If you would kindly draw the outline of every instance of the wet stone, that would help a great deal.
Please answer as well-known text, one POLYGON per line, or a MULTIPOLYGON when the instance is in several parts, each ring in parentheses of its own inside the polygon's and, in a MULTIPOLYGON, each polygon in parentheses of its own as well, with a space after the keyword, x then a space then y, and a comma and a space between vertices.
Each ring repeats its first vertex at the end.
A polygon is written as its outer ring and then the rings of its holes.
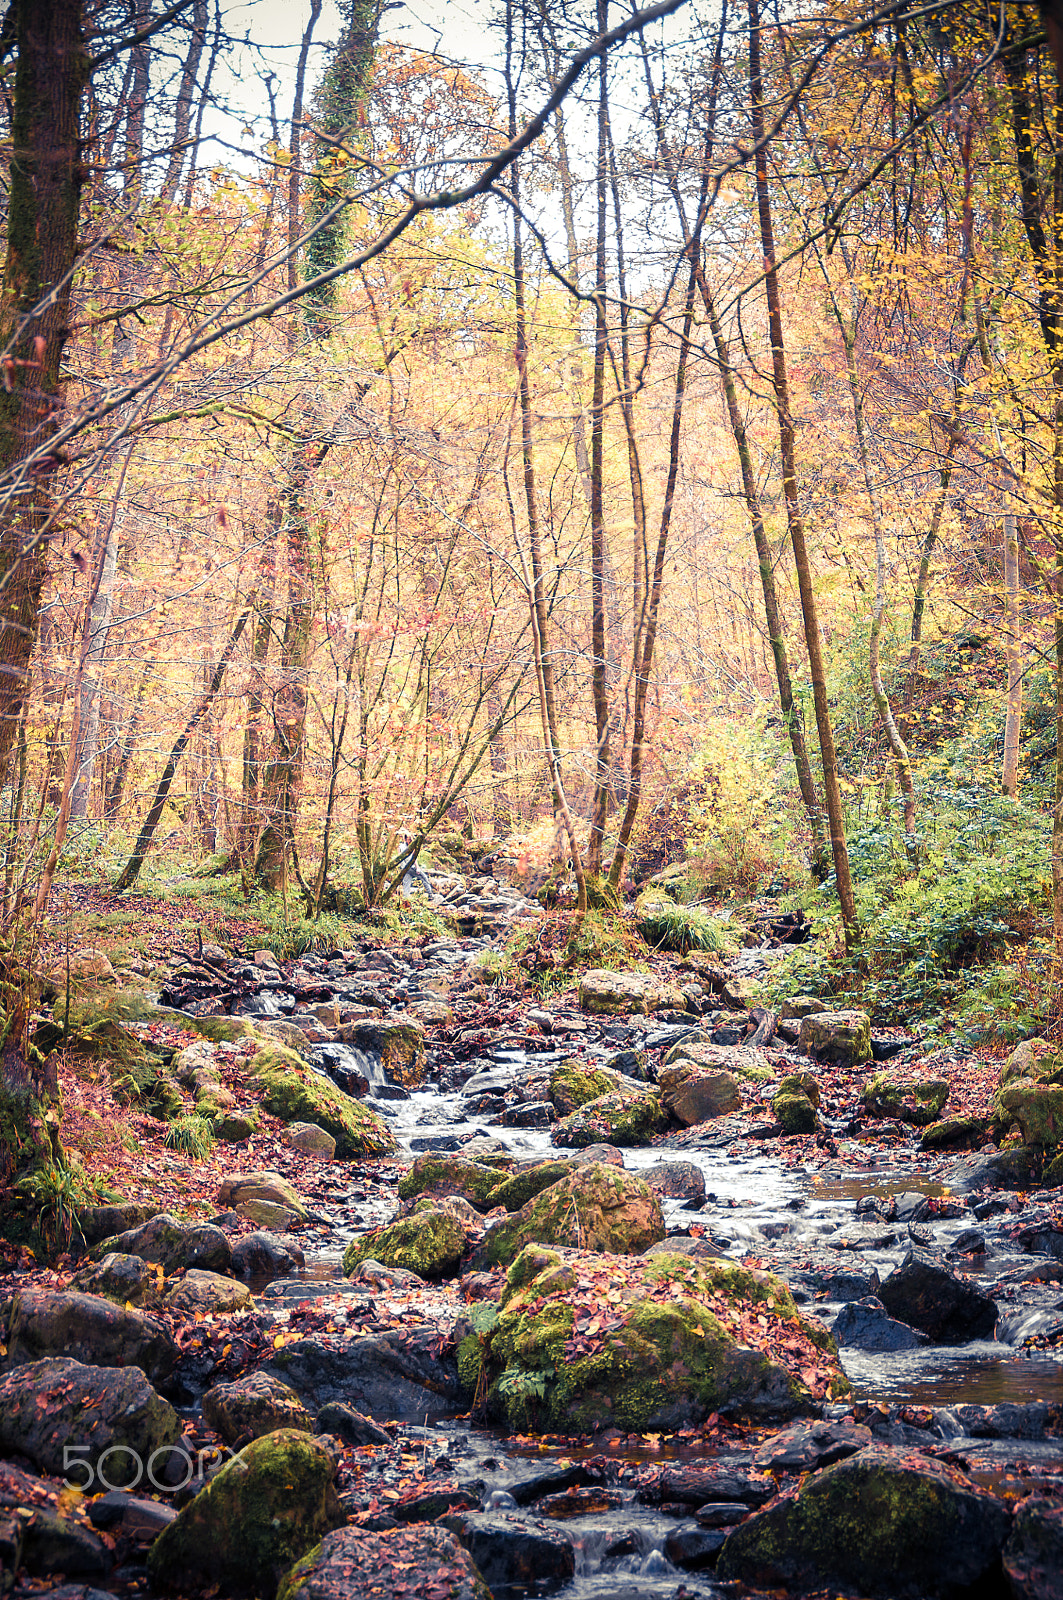
POLYGON ((845 1418, 835 1422, 800 1423, 784 1430, 758 1447, 753 1456, 754 1466, 768 1471, 797 1473, 812 1472, 854 1454, 871 1443, 872 1436, 869 1428, 845 1418))
POLYGON ((881 1300, 874 1296, 868 1296, 844 1305, 831 1330, 836 1343, 842 1348, 848 1347, 875 1352, 893 1352, 917 1348, 928 1343, 928 1335, 890 1317, 881 1300))

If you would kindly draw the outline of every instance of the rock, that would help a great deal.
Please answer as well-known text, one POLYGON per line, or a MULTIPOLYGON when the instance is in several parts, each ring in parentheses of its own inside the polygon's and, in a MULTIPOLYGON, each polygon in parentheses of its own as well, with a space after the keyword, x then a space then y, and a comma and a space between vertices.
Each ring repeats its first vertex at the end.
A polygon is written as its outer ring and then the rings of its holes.
POLYGON ((575 1058, 569 1057, 564 1059, 550 1071, 550 1099, 559 1116, 567 1116, 586 1104, 614 1091, 620 1087, 617 1074, 585 1066, 575 1058))
POLYGON ((857 1066, 871 1060, 870 1019, 867 1013, 855 1010, 834 1012, 824 1011, 807 1014, 801 1020, 797 1046, 801 1052, 822 1061, 844 1067, 857 1066))
POLYGON ((689 1039, 680 1041, 667 1051, 662 1064, 667 1067, 685 1062, 712 1071, 727 1071, 737 1078, 752 1082, 767 1082, 774 1076, 761 1050, 753 1047, 726 1047, 709 1042, 704 1035, 698 1034, 689 1039))
POLYGON ((997 1189, 1022 1189, 1030 1184, 1034 1163, 1032 1153, 1023 1147, 964 1159, 956 1162, 944 1176, 951 1192, 957 1195, 965 1195, 986 1187, 997 1189))
POLYGON ((297 1122, 290 1126, 288 1135, 289 1143, 303 1154, 324 1162, 329 1162, 334 1158, 336 1151, 336 1139, 325 1130, 313 1124, 297 1122))
POLYGON ((812 1401, 803 1373, 822 1396, 848 1388, 826 1331, 800 1316, 785 1286, 777 1279, 722 1261, 696 1260, 677 1255, 623 1257, 551 1250, 531 1245, 511 1265, 497 1325, 490 1335, 487 1362, 492 1400, 514 1426, 548 1426, 570 1434, 610 1425, 629 1431, 670 1431, 698 1422, 715 1410, 785 1417, 809 1408, 812 1401), (787 1351, 785 1367, 752 1344, 787 1351), (607 1306, 600 1297, 605 1283, 611 1292, 607 1306))
POLYGON ((340 1041, 361 1051, 379 1056, 389 1082, 409 1089, 416 1088, 423 1082, 427 1069, 425 1050, 425 1027, 417 1018, 397 1011, 383 1020, 365 1018, 345 1024, 339 1028, 337 1036, 340 1041))
POLYGON ((240 1279, 266 1281, 285 1276, 305 1264, 304 1252, 295 1240, 266 1231, 256 1231, 237 1240, 232 1249, 232 1270, 240 1279))
POLYGON ((691 1571, 701 1570, 714 1564, 726 1537, 724 1531, 703 1527, 691 1528, 687 1527, 674 1530, 667 1535, 664 1547, 664 1553, 673 1565, 691 1571))
POLYGON ((161 1265, 167 1275, 192 1267, 215 1272, 225 1273, 231 1265, 231 1248, 228 1238, 221 1230, 208 1224, 186 1223, 168 1214, 158 1214, 140 1225, 106 1241, 92 1252, 98 1258, 112 1251, 138 1256, 143 1260, 161 1265))
POLYGON ((698 1067, 689 1062, 681 1061, 659 1072, 659 1083, 662 1105, 682 1126, 687 1127, 728 1114, 741 1108, 741 1097, 737 1082, 729 1071, 698 1067))
POLYGON ((71 1288, 85 1294, 105 1297, 123 1305, 139 1306, 157 1301, 161 1293, 164 1276, 161 1266, 143 1261, 141 1257, 111 1251, 98 1262, 80 1269, 71 1280, 71 1288))
POLYGON ((529 1243, 553 1244, 618 1254, 638 1254, 664 1236, 665 1228, 659 1202, 647 1184, 637 1176, 609 1166, 598 1164, 571 1169, 564 1177, 532 1198, 516 1213, 487 1231, 473 1268, 510 1264, 529 1243))
POLYGON ((104 1530, 113 1536, 141 1545, 150 1544, 177 1516, 175 1507, 153 1500, 136 1496, 124 1490, 114 1490, 99 1496, 88 1503, 86 1509, 93 1526, 104 1530))
POLYGON ((815 1106, 804 1092, 781 1092, 775 1095, 772 1101, 772 1109, 776 1119, 785 1134, 810 1134, 816 1132, 818 1121, 815 1106))
MULTIPOLYGON (((114 1486, 139 1480, 155 1453, 173 1445, 181 1432, 176 1412, 156 1393, 139 1367, 109 1368, 84 1365, 69 1358, 45 1359, 19 1368, 0 1378, 0 1450, 26 1456, 38 1469, 88 1485, 95 1483, 98 1466, 109 1450, 114 1452, 105 1463, 107 1481, 114 1486), (86 1464, 76 1472, 71 1464, 75 1459, 86 1464)), ((162 1463, 155 1461, 155 1476, 163 1478, 162 1463)))
POLYGON ((269 1018, 255 1018, 255 1031, 260 1035, 272 1041, 305 1060, 309 1059, 313 1046, 308 1034, 297 1024, 287 1019, 269 1018))
POLYGON ((268 1231, 286 1231, 299 1224, 301 1219, 298 1213, 283 1205, 274 1202, 262 1200, 248 1200, 240 1203, 235 1213, 239 1219, 252 1222, 259 1228, 268 1231))
POLYGON ((344 1443, 355 1447, 363 1445, 391 1444, 391 1437, 383 1428, 351 1406, 333 1402, 321 1408, 315 1421, 315 1432, 337 1437, 344 1443))
POLYGON ((262 1200, 276 1203, 305 1218, 305 1204, 291 1183, 276 1172, 267 1170, 245 1173, 238 1173, 224 1179, 217 1190, 215 1201, 219 1208, 230 1207, 238 1211, 241 1204, 253 1200, 262 1200))
POLYGON ((290 1385, 314 1413, 330 1403, 345 1403, 374 1418, 424 1424, 426 1413, 434 1416, 446 1411, 452 1413, 460 1394, 456 1356, 441 1355, 438 1325, 405 1321, 402 1326, 371 1335, 350 1338, 336 1349, 308 1337, 273 1351, 264 1370, 290 1385))
POLYGON ((881 1285, 879 1296, 889 1315, 927 1334, 935 1344, 961 1344, 977 1338, 992 1338, 998 1312, 994 1300, 974 1284, 960 1278, 935 1262, 909 1252, 902 1263, 881 1285))
POLYGON ((157 1539, 148 1557, 148 1573, 155 1587, 185 1592, 217 1584, 225 1594, 272 1594, 281 1576, 345 1518, 333 1485, 334 1467, 330 1454, 321 1443, 297 1430, 281 1430, 255 1440, 221 1469, 157 1539))
POLYGON ((555 1124, 551 1133, 551 1142, 558 1146, 576 1148, 602 1142, 624 1147, 632 1147, 647 1144, 655 1133, 664 1129, 665 1119, 660 1102, 654 1094, 633 1088, 618 1090, 591 1101, 555 1124))
POLYGON ((664 984, 652 976, 631 972, 616 972, 604 969, 590 969, 582 976, 579 986, 579 1003, 582 1009, 593 1014, 649 1014, 661 1008, 683 1008, 684 1002, 679 986, 664 984))
MULTIPOLYGON (((440 1280, 457 1274, 466 1251, 470 1227, 446 1207, 446 1202, 418 1201, 414 1211, 391 1224, 353 1239, 344 1252, 343 1269, 347 1277, 365 1260, 372 1259, 385 1265, 413 1272, 423 1279, 440 1280)), ((483 1223, 479 1222, 478 1232, 482 1232, 483 1223)))
POLYGON ((352 1285, 363 1284, 378 1293, 388 1290, 402 1289, 413 1290, 424 1286, 424 1280, 416 1273, 400 1267, 388 1267, 370 1258, 361 1260, 351 1272, 350 1281, 352 1285))
POLYGON ((279 1047, 268 1047, 255 1056, 252 1066, 263 1091, 263 1103, 267 1111, 289 1123, 310 1122, 323 1128, 336 1139, 336 1155, 342 1159, 365 1159, 394 1154, 396 1146, 392 1132, 379 1116, 339 1089, 292 1052, 279 1047))
POLYGON ((771 1475, 752 1466, 748 1456, 718 1457, 713 1461, 666 1466, 659 1481, 658 1496, 662 1501, 700 1507, 711 1501, 741 1502, 743 1509, 761 1505, 775 1496, 778 1486, 771 1475))
POLYGON ((918 1079, 893 1076, 886 1070, 873 1075, 866 1083, 861 1096, 861 1102, 871 1116, 898 1120, 924 1128, 937 1121, 949 1094, 949 1085, 944 1079, 918 1079))
POLYGON ((352 1527, 331 1532, 290 1571, 279 1587, 277 1600, 410 1600, 416 1591, 411 1586, 410 1575, 430 1576, 432 1600, 491 1600, 491 1596, 470 1555, 446 1528, 421 1525, 378 1532, 352 1527))
POLYGON ((697 1208, 704 1202, 706 1191, 704 1174, 701 1168, 692 1162, 680 1161, 663 1161, 642 1170, 640 1175, 654 1192, 664 1197, 681 1199, 689 1203, 691 1207, 697 1208))
POLYGON ((1019 1124, 1024 1145, 1038 1151, 1053 1150, 1063 1142, 1063 1084, 1045 1083, 1027 1079, 1017 1079, 998 1090, 994 1103, 994 1109, 1006 1127, 1013 1121, 1019 1124))
MULTIPOLYGON (((496 1187, 488 1193, 485 1209, 492 1209, 501 1206, 510 1212, 518 1211, 538 1194, 563 1178, 571 1171, 573 1163, 571 1157, 534 1163, 511 1174, 499 1173, 496 1187)), ((581 1158, 587 1154, 589 1149, 598 1148, 592 1146, 579 1153, 581 1158)), ((588 1164, 581 1159, 578 1164, 588 1164)))
POLYGON ((1063 1600, 1063 1505, 1043 1494, 1035 1493, 1020 1502, 1016 1511, 1011 1531, 1003 1549, 1003 1567, 1011 1600, 1063 1600))
POLYGON ((956 1117, 933 1122, 924 1127, 920 1142, 921 1150, 933 1150, 942 1149, 952 1145, 978 1143, 987 1129, 987 1118, 973 1117, 956 1117))
POLYGON ((149 1203, 129 1202, 119 1204, 83 1207, 78 1210, 78 1222, 86 1247, 91 1247, 142 1222, 155 1213, 155 1207, 149 1203))
POLYGON ((216 1139, 227 1143, 243 1143, 254 1135, 258 1128, 258 1122, 253 1113, 230 1111, 214 1120, 213 1132, 216 1139))
POLYGON ((112 962, 104 951, 90 946, 82 946, 62 958, 49 968, 48 977, 61 992, 65 991, 67 979, 82 983, 113 983, 117 977, 112 962))
POLYGON ((541 1102, 520 1102, 512 1106, 507 1106, 501 1116, 501 1126, 520 1128, 546 1128, 557 1122, 557 1114, 553 1105, 549 1100, 541 1102))
POLYGON ((256 1439, 282 1428, 313 1432, 312 1418, 290 1386, 263 1373, 255 1373, 230 1382, 216 1385, 205 1393, 202 1400, 203 1414, 208 1424, 230 1445, 246 1443, 249 1437, 256 1439))
POLYGON ((873 1294, 845 1304, 832 1326, 831 1332, 839 1348, 855 1348, 869 1351, 892 1352, 916 1348, 929 1342, 927 1335, 906 1324, 890 1317, 882 1301, 873 1294))
POLYGON ((398 1192, 401 1199, 407 1201, 420 1196, 437 1197, 457 1194, 482 1210, 489 1210, 494 1202, 489 1198, 508 1174, 496 1167, 478 1163, 459 1155, 429 1151, 417 1157, 412 1166, 399 1181, 398 1192))
POLYGON ((253 1296, 244 1284, 219 1274, 192 1269, 166 1293, 165 1307, 185 1317, 198 1315, 224 1314, 252 1308, 254 1304, 253 1296))
POLYGON ((708 1528, 728 1528, 743 1520, 748 1512, 748 1506, 740 1502, 710 1502, 697 1508, 695 1515, 700 1526, 708 1528))
POLYGON ((784 1002, 780 1008, 779 1013, 780 1019, 789 1019, 800 1020, 810 1015, 823 1012, 823 1002, 821 998, 816 996, 803 995, 793 997, 784 1002))
POLYGON ((546 1521, 526 1520, 514 1514, 466 1512, 453 1514, 443 1518, 443 1525, 451 1529, 469 1552, 484 1582, 491 1590, 518 1585, 531 1587, 535 1593, 545 1593, 561 1586, 575 1575, 575 1559, 573 1547, 566 1535, 546 1521))
POLYGON ((1016 1079, 1028 1079, 1059 1084, 1063 1082, 1063 1055, 1057 1045, 1041 1038, 1032 1038, 1020 1042, 1009 1055, 1000 1072, 999 1083, 1001 1087, 1016 1079))
POLYGON ((803 1094, 818 1111, 821 1103, 821 1094, 818 1080, 811 1072, 806 1071, 787 1075, 776 1086, 775 1094, 803 1094))
POLYGON ((813 1472, 854 1454, 872 1443, 871 1430, 847 1417, 835 1422, 826 1421, 796 1424, 767 1440, 753 1452, 754 1466, 764 1471, 795 1473, 813 1472))
POLYGON ((989 1581, 1007 1534, 1009 1514, 1004 1504, 986 1491, 973 1489, 962 1475, 940 1464, 875 1444, 805 1479, 796 1495, 754 1514, 728 1536, 719 1557, 717 1579, 803 1591, 829 1587, 889 1598, 950 1596, 989 1581))
POLYGON ((177 1361, 177 1347, 164 1324, 140 1310, 128 1309, 100 1296, 73 1292, 23 1291, 14 1297, 7 1335, 7 1367, 20 1367, 50 1357, 68 1357, 78 1362, 98 1367, 138 1367, 150 1378, 168 1375, 177 1361))
POLYGON ((35 1510, 26 1528, 22 1559, 27 1570, 34 1575, 62 1574, 83 1577, 105 1575, 111 1566, 109 1552, 100 1538, 82 1523, 47 1509, 35 1510))

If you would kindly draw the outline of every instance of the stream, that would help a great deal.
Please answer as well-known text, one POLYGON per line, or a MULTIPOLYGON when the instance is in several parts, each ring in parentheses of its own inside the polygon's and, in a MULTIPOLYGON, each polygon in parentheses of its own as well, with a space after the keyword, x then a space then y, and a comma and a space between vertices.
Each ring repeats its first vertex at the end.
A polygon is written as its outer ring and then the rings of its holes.
MULTIPOLYGON (((1063 1330, 1063 1261, 1016 1243, 1008 1229, 1017 1220, 1004 1195, 972 1211, 957 1203, 951 1216, 920 1217, 923 1199, 947 1194, 948 1160, 911 1151, 842 1153, 826 1167, 791 1165, 760 1149, 725 1120, 697 1125, 647 1148, 623 1150, 623 1166, 642 1174, 663 1160, 691 1163, 703 1176, 705 1199, 663 1198, 668 1235, 686 1239, 694 1228, 736 1259, 752 1256, 785 1278, 805 1312, 831 1326, 845 1303, 874 1292, 916 1242, 998 1296, 1000 1338, 890 1352, 841 1348, 858 1415, 875 1406, 894 1417, 904 1405, 933 1409, 935 1436, 970 1443, 958 1407, 1063 1405, 1063 1348, 1026 1350, 1020 1341, 1031 1332, 1063 1330), (984 1234, 984 1253, 956 1254, 974 1224, 984 1234), (875 1202, 901 1219, 886 1224, 869 1206, 875 1202), (1036 1269, 1048 1282, 1029 1282, 1036 1269)), ((375 1054, 333 1041, 315 1046, 312 1064, 342 1084, 352 1071, 367 1079, 374 1109, 387 1119, 406 1158, 431 1149, 476 1156, 504 1152, 521 1164, 559 1157, 548 1126, 508 1126, 484 1105, 548 1074, 551 1066, 577 1049, 585 1064, 604 1062, 621 1051, 644 1051, 657 1060, 684 1029, 646 1018, 588 1018, 556 1005, 549 1014, 529 1003, 527 1010, 552 1030, 529 1044, 516 1027, 500 1027, 497 1043, 463 1050, 428 1048, 429 1086, 408 1094, 390 1084, 375 1054)), ((554 1523, 574 1547, 576 1577, 565 1585, 490 1583, 496 1600, 555 1591, 572 1600, 652 1600, 681 1592, 692 1600, 716 1594, 706 1560, 690 1559, 678 1535, 697 1538, 698 1524, 640 1503, 619 1470, 621 1503, 613 1509, 554 1523)), ((573 1450, 523 1444, 443 1415, 401 1432, 406 1448, 423 1450, 426 1461, 441 1459, 493 1517, 536 1517, 520 1487, 558 1462, 567 1469, 573 1450)), ((371 974, 387 1006, 451 998, 489 938, 440 940, 419 953, 418 967, 390 956, 371 974)), ((337 1205, 317 1243, 303 1235, 306 1265, 298 1277, 315 1296, 339 1291, 343 1248, 356 1233, 392 1220, 393 1194, 368 1186, 356 1205, 343 1205, 337 1179, 337 1205)), ((299 1020, 294 985, 264 991, 239 1007, 248 1015, 299 1020)), ((341 1003, 351 975, 338 960, 303 959, 303 975, 333 981, 341 1003)), ((282 1315, 299 1289, 290 1279, 278 1280, 259 1302, 282 1315)), ((631 1450, 595 1441, 588 1449, 599 1462, 611 1454, 618 1470, 638 1462, 631 1450)), ((1036 1458, 1058 1461, 1060 1446, 1053 1440, 1028 1447, 1036 1458)), ((646 1460, 683 1459, 683 1448, 649 1447, 646 1460)), ((828 1418, 852 1411, 852 1403, 823 1408, 828 1418)), ((794 1054, 792 1071, 808 1064, 794 1054)))

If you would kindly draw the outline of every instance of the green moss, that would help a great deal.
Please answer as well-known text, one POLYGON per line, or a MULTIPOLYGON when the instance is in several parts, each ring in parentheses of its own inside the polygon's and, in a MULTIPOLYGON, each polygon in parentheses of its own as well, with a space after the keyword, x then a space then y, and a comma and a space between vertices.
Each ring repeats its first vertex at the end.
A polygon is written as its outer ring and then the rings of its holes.
POLYGON ((811 1102, 814 1107, 819 1108, 821 1101, 820 1089, 817 1079, 810 1072, 801 1072, 785 1076, 777 1086, 776 1094, 802 1094, 811 1102))
POLYGON ((466 1235, 461 1223, 446 1212, 435 1210, 429 1204, 384 1228, 374 1230, 351 1241, 344 1253, 343 1272, 348 1277, 363 1260, 375 1260, 387 1267, 405 1269, 429 1280, 437 1280, 452 1276, 458 1271, 466 1248, 466 1235))
POLYGON ((612 1092, 619 1088, 615 1074, 583 1067, 579 1061, 571 1057, 565 1059, 552 1069, 550 1076, 550 1098, 560 1116, 566 1116, 586 1104, 612 1092))
POLYGON ((988 1125, 987 1118, 972 1116, 970 1117, 956 1117, 932 1123, 924 1128, 920 1142, 921 1149, 931 1150, 943 1148, 956 1144, 977 1141, 984 1135, 988 1125))
POLYGON ((489 1193, 487 1199, 487 1210, 501 1205, 509 1212, 518 1211, 530 1200, 547 1188, 564 1178, 572 1169, 568 1162, 559 1160, 544 1162, 502 1179, 489 1193))
POLYGON ((477 1264, 492 1265, 512 1263, 528 1243, 543 1243, 622 1254, 640 1253, 665 1236, 659 1201, 647 1185, 635 1175, 597 1163, 585 1167, 569 1168, 561 1179, 533 1196, 521 1209, 486 1235, 477 1264))
POLYGON ((293 1052, 278 1046, 268 1046, 254 1057, 253 1068, 262 1090, 265 1109, 287 1122, 305 1121, 321 1126, 336 1139, 336 1155, 342 1159, 378 1157, 394 1153, 396 1147, 393 1134, 380 1117, 340 1090, 321 1074, 316 1073, 293 1052))
POLYGON ((815 1133, 817 1126, 817 1117, 815 1107, 806 1095, 800 1092, 780 1093, 772 1099, 772 1107, 774 1114, 784 1133, 793 1135, 815 1133))
POLYGON ((555 1124, 551 1135, 553 1143, 561 1147, 582 1148, 598 1143, 608 1143, 623 1147, 637 1147, 647 1144, 654 1135, 667 1127, 667 1118, 656 1095, 634 1090, 623 1089, 609 1093, 585 1104, 555 1124))
POLYGON ((1063 1087, 1042 1082, 1018 1079, 998 1090, 993 1108, 1001 1114, 1001 1120, 1009 1123, 1013 1120, 1019 1124, 1024 1145, 1034 1149, 1051 1150, 1063 1142, 1063 1087))
POLYGON ((883 1071, 873 1075, 865 1085, 860 1099, 873 1116, 893 1118, 922 1128, 938 1120, 949 1093, 947 1081, 934 1079, 892 1079, 888 1072, 883 1071))
POLYGON ((500 1176, 498 1170, 457 1156, 428 1152, 418 1157, 399 1181, 398 1192, 401 1199, 408 1200, 422 1194, 435 1196, 458 1195, 479 1209, 488 1210, 493 1203, 488 1197, 499 1184, 500 1176))

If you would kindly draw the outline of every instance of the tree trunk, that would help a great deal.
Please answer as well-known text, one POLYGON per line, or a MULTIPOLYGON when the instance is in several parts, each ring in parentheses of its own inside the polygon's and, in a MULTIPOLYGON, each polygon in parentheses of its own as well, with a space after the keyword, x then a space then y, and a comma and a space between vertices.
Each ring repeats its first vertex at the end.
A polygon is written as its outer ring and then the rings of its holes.
POLYGON ((1023 665, 1019 632, 1021 624, 1019 601, 1019 556, 1015 512, 1008 507, 1003 516, 1003 555, 1006 620, 1005 642, 1008 678, 1002 774, 1002 793, 1014 799, 1018 798, 1018 769, 1023 690, 1023 665))
POLYGON ((829 708, 820 630, 797 481, 795 438, 782 321, 780 286, 775 261, 775 251, 768 182, 760 44, 759 0, 750 0, 749 68, 757 198, 772 351, 773 375, 788 526, 795 559, 821 753, 825 796, 837 888, 847 949, 859 942, 860 935, 846 845, 843 808, 829 708))

